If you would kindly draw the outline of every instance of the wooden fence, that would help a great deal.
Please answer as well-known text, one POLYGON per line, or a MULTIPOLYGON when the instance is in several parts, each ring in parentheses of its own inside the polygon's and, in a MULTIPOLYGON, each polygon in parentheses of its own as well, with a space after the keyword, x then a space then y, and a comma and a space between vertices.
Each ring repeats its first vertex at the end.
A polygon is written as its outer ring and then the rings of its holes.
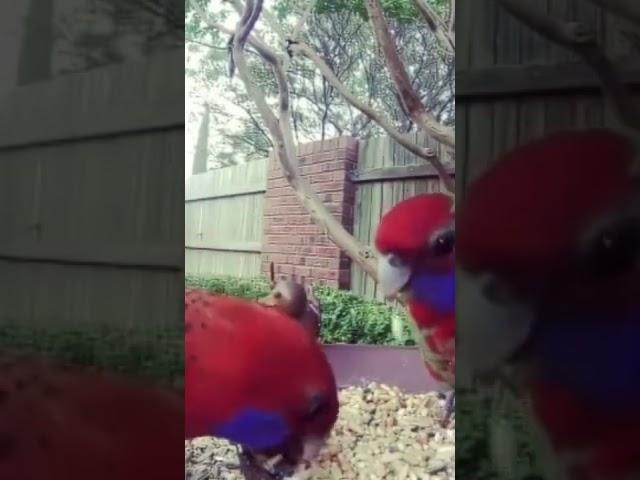
MULTIPOLYGON (((464 194, 464 186, 481 172, 502 152, 516 145, 561 129, 579 129, 610 124, 614 121, 610 108, 603 102, 598 81, 589 69, 564 49, 556 46, 513 19, 492 0, 458 0, 456 29, 459 33, 456 54, 456 125, 458 202, 464 194)), ((596 33, 599 42, 614 61, 618 70, 626 82, 636 86, 640 85, 640 63, 637 57, 639 32, 628 23, 614 16, 605 14, 591 2, 583 0, 553 0, 546 2, 531 2, 556 18, 582 22, 596 33)))
POLYGON ((267 158, 256 161, 206 172, 188 177, 185 194, 185 271, 189 274, 212 275, 230 275, 244 277, 255 277, 260 275, 262 244, 264 195, 266 187, 267 158))
MULTIPOLYGON (((227 167, 192 176, 187 180, 185 204, 185 270, 187 274, 210 275, 228 275, 240 277, 255 277, 260 275, 262 244, 264 196, 266 189, 267 159, 231 167, 227 167)), ((371 244, 375 230, 383 213, 400 200, 423 192, 440 190, 439 182, 433 169, 387 136, 360 142, 359 149, 358 170, 352 174, 351 179, 357 186, 356 194, 353 231, 356 238, 366 244, 371 244)), ((351 289, 356 293, 369 298, 382 298, 375 285, 358 267, 352 266, 351 289)), ((432 147, 447 160, 446 155, 435 142, 421 134, 412 134, 415 141, 422 145, 432 147)))
POLYGON ((43 326, 54 323, 78 325, 95 324, 160 327, 180 322, 183 305, 183 251, 181 246, 183 185, 176 173, 182 171, 184 135, 184 72, 173 68, 183 55, 182 50, 158 55, 138 62, 94 70, 16 89, 0 103, 0 321, 43 326))

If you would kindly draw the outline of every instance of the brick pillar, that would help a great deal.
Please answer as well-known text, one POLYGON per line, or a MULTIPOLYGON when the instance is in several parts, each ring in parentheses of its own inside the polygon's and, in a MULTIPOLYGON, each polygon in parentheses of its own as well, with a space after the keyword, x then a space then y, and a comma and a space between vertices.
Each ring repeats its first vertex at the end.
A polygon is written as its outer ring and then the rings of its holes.
MULTIPOLYGON (((350 288, 350 270, 351 260, 337 248, 313 221, 301 205, 293 190, 284 177, 281 167, 272 153, 269 162, 264 211, 264 232, 262 262, 262 271, 268 275, 270 261, 274 261, 278 278, 287 277, 307 280, 342 288, 350 288)), ((334 216, 339 219, 348 231, 352 232, 355 200, 355 185, 350 181, 348 173, 356 168, 358 152, 358 141, 350 137, 341 137, 332 139, 298 145, 298 158, 301 175, 309 181, 312 187, 334 216)))

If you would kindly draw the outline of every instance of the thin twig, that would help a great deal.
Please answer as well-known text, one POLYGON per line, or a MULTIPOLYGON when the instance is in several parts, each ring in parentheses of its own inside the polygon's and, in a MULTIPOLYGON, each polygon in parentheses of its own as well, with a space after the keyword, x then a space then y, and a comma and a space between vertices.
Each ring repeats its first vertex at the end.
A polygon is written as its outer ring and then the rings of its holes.
POLYGON ((411 82, 389 31, 379 0, 365 0, 367 11, 371 20, 378 44, 383 53, 388 70, 396 89, 415 123, 423 130, 439 142, 451 149, 455 149, 455 135, 453 129, 440 124, 426 109, 420 99, 411 86, 411 82))
POLYGON ((295 43, 290 46, 290 51, 294 54, 300 54, 312 61, 331 85, 340 92, 347 102, 356 108, 369 118, 376 122, 381 127, 395 140, 413 154, 430 162, 442 179, 443 177, 448 190, 453 191, 454 187, 454 183, 448 171, 435 155, 432 149, 421 147, 402 134, 380 113, 353 95, 337 77, 323 59, 310 47, 304 43, 295 43))
POLYGON ((597 44, 594 37, 582 24, 571 22, 566 23, 547 15, 532 7, 530 1, 506 0, 498 0, 505 10, 517 19, 544 37, 574 52, 593 70, 600 80, 605 94, 610 100, 622 124, 629 129, 640 130, 640 113, 628 88, 620 80, 612 63, 597 44))
POLYGON ((418 11, 427 24, 429 28, 433 33, 442 47, 448 55, 453 56, 455 55, 455 36, 450 30, 448 25, 430 5, 424 0, 413 0, 418 11))
POLYGON ((315 1, 311 1, 303 13, 300 17, 290 37, 291 41, 297 41, 305 24, 312 13, 315 6, 315 1))

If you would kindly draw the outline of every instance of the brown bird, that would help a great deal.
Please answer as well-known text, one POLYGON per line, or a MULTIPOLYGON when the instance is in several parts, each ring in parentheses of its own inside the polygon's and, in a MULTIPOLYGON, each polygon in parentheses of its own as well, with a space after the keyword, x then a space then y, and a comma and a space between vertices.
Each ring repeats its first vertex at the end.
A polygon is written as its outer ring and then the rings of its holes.
POLYGON ((268 295, 258 300, 258 303, 263 305, 277 308, 286 314, 299 321, 312 336, 313 338, 318 339, 320 334, 321 315, 320 302, 313 293, 311 286, 307 286, 292 280, 276 280, 274 263, 271 261, 270 270, 271 284, 272 290, 268 295))

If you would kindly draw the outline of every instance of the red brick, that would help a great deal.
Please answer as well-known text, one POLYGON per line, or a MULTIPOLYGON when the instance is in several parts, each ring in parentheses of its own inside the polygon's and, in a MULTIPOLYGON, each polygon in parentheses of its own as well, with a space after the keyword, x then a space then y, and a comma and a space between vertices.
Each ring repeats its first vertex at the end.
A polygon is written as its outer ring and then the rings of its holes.
POLYGON ((293 269, 293 273, 298 277, 311 277, 312 273, 312 269, 310 267, 302 266, 295 266, 293 269))
MULTIPOLYGON (((351 261, 329 239, 322 229, 316 225, 301 204, 283 173, 281 166, 272 153, 268 162, 267 189, 265 197, 263 231, 264 254, 261 269, 267 274, 270 260, 279 265, 278 277, 293 275, 336 286, 348 286, 351 261)), ((301 175, 306 178, 334 218, 339 219, 348 230, 352 230, 353 206, 355 202, 355 185, 349 181, 348 172, 357 167, 358 151, 358 141, 348 136, 298 145, 298 163, 301 175)))
POLYGON ((294 271, 294 267, 290 265, 284 264, 280 264, 275 266, 275 271, 277 274, 281 274, 290 275, 295 272, 294 271))
POLYGON ((315 268, 311 268, 311 275, 313 275, 313 278, 322 278, 327 280, 331 280, 338 281, 338 271, 339 270, 335 269, 315 268))

